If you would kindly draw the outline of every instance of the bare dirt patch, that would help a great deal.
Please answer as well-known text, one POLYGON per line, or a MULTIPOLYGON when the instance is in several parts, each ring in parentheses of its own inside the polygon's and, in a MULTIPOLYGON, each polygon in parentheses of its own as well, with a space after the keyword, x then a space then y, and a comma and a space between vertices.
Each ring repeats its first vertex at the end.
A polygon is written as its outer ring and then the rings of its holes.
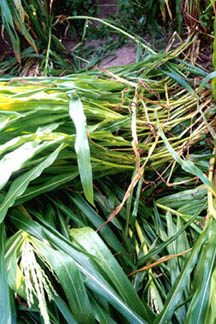
MULTIPOLYGON (((112 54, 107 57, 106 52, 104 55, 104 59, 102 58, 98 66, 102 68, 106 68, 108 67, 121 65, 125 65, 136 62, 136 46, 129 39, 122 47, 115 50, 112 54)), ((96 6, 99 12, 96 16, 97 18, 106 19, 110 16, 118 13, 118 0, 101 0, 96 6)), ((96 49, 95 50, 101 47, 102 48, 107 41, 106 39, 99 39, 95 40, 87 40, 84 45, 84 48, 92 47, 96 49)), ((69 40, 63 43, 69 50, 73 50, 79 42, 75 40, 69 40)), ((113 43, 118 42, 118 37, 115 33, 112 37, 113 39, 113 43)), ((99 24, 99 22, 94 22, 95 26, 99 24)))

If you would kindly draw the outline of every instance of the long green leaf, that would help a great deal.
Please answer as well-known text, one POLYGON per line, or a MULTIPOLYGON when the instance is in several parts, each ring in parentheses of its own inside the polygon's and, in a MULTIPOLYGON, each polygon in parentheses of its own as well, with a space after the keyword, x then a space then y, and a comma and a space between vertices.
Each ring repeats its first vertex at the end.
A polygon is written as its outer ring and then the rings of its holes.
POLYGON ((0 190, 2 189, 7 182, 13 172, 17 171, 23 167, 26 162, 33 158, 36 154, 50 145, 52 143, 46 142, 45 142, 41 144, 40 145, 38 141, 33 141, 35 142, 28 142, 24 144, 20 147, 13 151, 5 155, 4 156, 0 161, 0 167, 1 171, 0 180, 0 190))
MULTIPOLYGON (((215 71, 216 69, 216 38, 214 37, 213 46, 213 65, 215 71)), ((212 81, 212 92, 215 100, 216 98, 216 78, 213 78, 212 81)), ((215 37, 216 33, 216 16, 214 19, 214 35, 215 37)), ((214 71, 213 73, 215 73, 214 71)))
POLYGON ((22 195, 17 200, 15 204, 21 204, 24 202, 28 201, 37 196, 44 193, 52 191, 57 188, 64 184, 68 183, 79 175, 78 171, 74 167, 75 171, 74 172, 70 172, 64 173, 64 169, 62 170, 62 174, 54 176, 51 176, 47 179, 43 178, 44 182, 39 184, 34 184, 34 183, 28 187, 22 195))
POLYGON ((198 90, 199 91, 201 90, 205 87, 209 80, 210 80, 216 77, 216 71, 209 73, 205 78, 200 84, 198 90))
MULTIPOLYGON (((88 219, 91 223, 93 228, 96 230, 104 223, 104 219, 97 213, 95 211, 80 195, 72 195, 74 196, 70 196, 70 198, 73 202, 82 212, 88 219)), ((103 227, 100 231, 100 234, 111 248, 116 252, 126 253, 126 251, 111 229, 111 228, 107 227, 103 227)))
POLYGON ((87 134, 86 123, 86 119, 83 108, 82 103, 80 99, 75 93, 70 96, 69 111, 70 116, 73 121, 76 128, 76 134, 75 149, 77 154, 77 158, 80 175, 81 181, 85 196, 90 203, 94 206, 93 195, 93 190, 92 171, 90 157, 90 152, 87 134))
POLYGON ((65 144, 62 144, 52 153, 42 162, 37 166, 31 170, 25 173, 16 179, 12 184, 4 200, 0 206, 0 223, 3 221, 8 210, 14 203, 16 199, 24 193, 30 182, 40 176, 44 169, 48 167, 53 164, 53 163, 62 149, 64 145, 65 144))
POLYGON ((7 274, 4 257, 5 253, 5 237, 6 239, 5 233, 5 229, 4 224, 0 224, 0 324, 10 324, 12 323, 11 312, 10 300, 9 293, 9 288, 7 278, 7 274))
POLYGON ((195 214, 183 225, 179 231, 178 231, 172 236, 164 242, 162 243, 158 246, 149 251, 148 253, 140 258, 138 262, 138 266, 141 266, 143 263, 148 261, 151 257, 156 255, 160 253, 170 244, 176 240, 189 226, 193 223, 197 216, 196 214, 195 214))
POLYGON ((126 303, 138 313, 140 312, 140 301, 137 296, 129 281, 119 265, 111 253, 101 239, 97 233, 90 228, 86 227, 85 228, 75 229, 70 230, 70 235, 72 239, 79 244, 90 254, 96 257, 95 261, 102 271, 106 273, 107 279, 108 277, 110 282, 115 288, 119 294, 126 303))
POLYGON ((93 323, 95 322, 88 296, 86 290, 84 286, 84 278, 82 278, 80 273, 73 259, 66 254, 62 252, 56 251, 45 244, 36 239, 32 239, 33 244, 37 247, 38 251, 43 255, 51 266, 53 270, 56 274, 63 289, 67 298, 71 310, 74 317, 78 323, 93 323))
POLYGON ((209 299, 209 303, 208 308, 206 313, 205 322, 203 323, 208 324, 214 324, 216 319, 215 308, 216 310, 215 290, 216 292, 216 269, 215 267, 211 277, 210 294, 209 299))
POLYGON ((62 314, 67 322, 67 324, 78 324, 75 320, 67 305, 64 301, 63 299, 58 296, 55 296, 53 297, 56 304, 59 310, 62 314))
POLYGON ((6 18, 8 22, 13 28, 14 26, 13 19, 12 17, 11 10, 10 8, 7 0, 2 0, 0 3, 1 10, 2 16, 3 16, 5 20, 6 18))
POLYGON ((211 222, 208 237, 209 240, 204 249, 204 252, 199 259, 202 261, 198 262, 195 278, 196 284, 196 289, 193 295, 193 297, 188 310, 186 319, 185 324, 196 323, 203 323, 205 322, 207 310, 209 302, 210 292, 210 287, 212 275, 213 268, 215 264, 216 252, 216 242, 215 238, 216 228, 216 221, 213 219, 211 222))
POLYGON ((200 250, 208 237, 209 231, 209 226, 207 226, 203 232, 201 234, 197 240, 194 246, 190 256, 188 258, 183 269, 177 279, 175 283, 170 290, 166 300, 166 302, 162 311, 159 315, 154 322, 154 324, 164 324, 170 321, 173 315, 175 308, 178 303, 187 284, 188 279, 195 266, 200 250))
POLYGON ((97 318, 100 323, 107 324, 117 324, 117 322, 111 317, 112 315, 109 309, 108 303, 103 303, 99 295, 96 302, 96 297, 98 296, 92 296, 91 301, 92 306, 94 310, 97 315, 97 318))

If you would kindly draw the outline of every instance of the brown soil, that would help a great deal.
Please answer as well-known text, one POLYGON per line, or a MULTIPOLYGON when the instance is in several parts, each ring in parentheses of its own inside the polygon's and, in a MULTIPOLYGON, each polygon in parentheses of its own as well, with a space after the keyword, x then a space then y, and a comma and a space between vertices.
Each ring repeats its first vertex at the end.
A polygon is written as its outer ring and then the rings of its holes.
MULTIPOLYGON (((132 63, 136 61, 136 46, 129 40, 125 45, 115 51, 112 56, 101 60, 98 67, 104 68, 114 66, 122 65, 126 65, 132 63)), ((100 0, 96 7, 98 7, 100 12, 97 16, 98 18, 105 19, 114 14, 118 13, 118 0, 100 0)), ((103 46, 104 43, 106 43, 106 39, 97 39, 99 40, 85 41, 85 48, 90 46, 96 48, 103 46)), ((66 47, 70 50, 74 48, 79 43, 75 40, 65 41, 64 43, 66 47)), ((113 35, 113 43, 119 39, 115 36, 117 35, 113 35)), ((95 26, 99 24, 99 22, 95 22, 95 26)))
POLYGON ((100 0, 100 2, 95 6, 100 9, 100 14, 97 16, 100 18, 105 19, 110 15, 116 14, 118 11, 118 0, 100 0))
MULTIPOLYGON (((1 32, 0 41, 0 61, 1 61, 6 58, 8 57, 6 56, 13 54, 13 51, 12 46, 10 42, 10 40, 6 32, 2 33, 1 32)), ((0 26, 0 30, 2 28, 1 24, 0 26)))

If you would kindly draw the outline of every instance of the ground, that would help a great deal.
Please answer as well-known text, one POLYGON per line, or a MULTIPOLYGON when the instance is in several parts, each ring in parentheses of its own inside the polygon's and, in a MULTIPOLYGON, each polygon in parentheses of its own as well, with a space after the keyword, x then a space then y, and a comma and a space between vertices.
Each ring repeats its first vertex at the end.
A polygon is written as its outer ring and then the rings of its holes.
MULTIPOLYGON (((106 53, 99 63, 97 63, 99 67, 105 68, 113 66, 124 65, 132 63, 136 61, 136 44, 128 39, 122 47, 115 50, 112 54, 105 58, 106 53)), ((204 41, 203 40, 201 44, 197 42, 196 46, 197 56, 195 58, 195 62, 199 64, 204 68, 211 72, 212 68, 212 36, 208 35, 204 41)), ((96 17, 105 19, 109 17, 109 16, 118 12, 118 0, 100 0, 97 6, 100 10, 100 13, 96 17)), ((2 30, 0 37, 0 62, 2 62, 13 55, 13 51, 10 42, 9 38, 6 32, 2 30)), ((105 39, 98 39, 96 40, 87 40, 84 45, 85 49, 90 46, 96 49, 102 47, 107 40, 105 39)), ((63 41, 64 45, 71 51, 75 48, 79 42, 79 40, 68 38, 63 41)), ((152 47, 154 40, 150 34, 146 35, 144 32, 143 38, 147 40, 152 47)), ((166 38, 161 43, 164 48, 166 47, 171 37, 171 34, 166 38)), ((114 34, 113 37, 113 42, 118 42, 118 35, 114 34)), ((25 43, 28 47, 29 45, 22 41, 22 48, 25 48, 25 43)))
MULTIPOLYGON (((132 42, 130 40, 120 48, 115 51, 112 56, 101 60, 99 67, 104 67, 102 68, 121 65, 124 65, 132 63, 136 61, 136 45, 132 42)), ((105 19, 109 17, 109 15, 116 14, 118 10, 118 0, 100 0, 100 1, 97 5, 100 9, 100 14, 97 15, 98 19, 99 18, 105 19)), ((88 41, 88 39, 85 43, 85 47, 92 46, 96 48, 103 45, 106 41, 106 39, 100 39, 98 40, 94 40, 88 41)), ((65 42, 65 45, 70 49, 76 46, 77 42, 73 40, 69 40, 65 42)), ((117 41, 116 36, 115 34, 113 37, 113 42, 117 41)))

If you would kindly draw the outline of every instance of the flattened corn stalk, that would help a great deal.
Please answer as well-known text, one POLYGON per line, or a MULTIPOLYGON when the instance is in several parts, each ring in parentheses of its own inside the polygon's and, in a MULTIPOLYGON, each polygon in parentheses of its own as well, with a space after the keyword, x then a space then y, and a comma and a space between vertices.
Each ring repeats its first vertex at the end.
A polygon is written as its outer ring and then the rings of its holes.
MULTIPOLYGON (((211 117, 211 94, 209 90, 203 90, 198 92, 196 87, 193 92, 200 97, 200 108, 208 120, 208 127, 200 114, 197 103, 197 97, 184 88, 168 76, 158 78, 146 79, 141 74, 136 84, 133 79, 133 85, 129 86, 126 78, 124 83, 114 80, 105 79, 104 72, 91 72, 86 74, 74 75, 70 77, 56 78, 31 78, 2 80, 0 85, 1 135, 0 141, 1 147, 1 155, 12 149, 9 141, 15 137, 19 140, 15 146, 17 148, 21 145, 34 139, 43 143, 47 141, 58 140, 65 143, 66 147, 53 165, 45 171, 49 174, 58 166, 59 169, 67 165, 76 169, 76 156, 73 150, 75 138, 75 130, 68 114, 69 96, 72 91, 76 91, 81 99, 87 119, 88 134, 93 172, 98 178, 107 173, 114 173, 124 170, 133 170, 136 165, 136 159, 131 142, 133 138, 131 131, 132 113, 130 108, 134 98, 136 98, 136 122, 137 150, 141 165, 145 165, 145 170, 149 171, 164 165, 172 160, 172 156, 167 150, 162 139, 158 139, 154 149, 151 153, 152 144, 157 136, 157 126, 158 120, 173 149, 181 155, 193 144, 200 140, 200 136, 209 132, 209 127, 214 126, 214 121, 211 117), (50 127, 54 129, 46 131, 42 127, 50 127)), ((46 156, 46 151, 40 154, 40 158, 46 156)))
MULTIPOLYGON (((22 231, 26 231, 50 267, 56 268, 53 256, 53 252, 65 262, 71 262, 83 275, 88 277, 87 283, 94 281, 94 285, 89 288, 95 287, 109 296, 115 308, 132 323, 144 323, 145 317, 150 321, 154 316, 139 299, 131 305, 131 301, 137 296, 134 289, 131 298, 124 295, 129 288, 121 291, 120 299, 108 288, 106 280, 102 282, 85 255, 77 251, 77 243, 68 243, 69 233, 77 239, 76 232, 68 230, 69 222, 59 216, 60 211, 79 227, 80 235, 84 235, 80 228, 90 223, 94 229, 101 229, 100 234, 107 243, 126 262, 130 269, 129 273, 137 273, 125 250, 109 227, 104 225, 110 221, 124 233, 124 240, 130 236, 133 241, 137 231, 141 246, 136 242, 135 251, 138 259, 142 249, 145 255, 137 261, 137 266, 148 270, 149 283, 154 273, 152 267, 185 253, 172 251, 171 257, 164 255, 157 261, 143 268, 143 262, 152 251, 146 242, 136 219, 139 205, 143 206, 139 198, 142 192, 158 182, 169 182, 177 163, 193 162, 190 151, 203 136, 211 135, 214 127, 214 111, 208 86, 203 91, 197 81, 193 82, 195 72, 200 76, 205 76, 205 72, 190 67, 185 77, 181 71, 188 66, 170 61, 166 52, 163 64, 159 64, 158 57, 155 62, 152 56, 146 61, 125 67, 113 68, 109 72, 100 70, 59 78, 30 78, 0 79, 0 164, 1 168, 0 189, 0 220, 2 224, 12 222, 21 230, 13 235, 23 242, 22 231), (62 231, 61 234, 45 220, 44 215, 51 208, 51 204, 55 204, 56 212, 49 214, 49 217, 57 217, 62 231), (127 175, 125 184, 126 190, 115 189, 106 175, 116 175, 123 177, 127 175), (100 202, 100 196, 107 195, 101 199, 106 202, 105 218, 100 216, 93 207, 100 202), (61 203, 61 196, 68 200, 75 210, 81 208, 80 218, 67 206, 61 203), (124 231, 120 222, 113 218, 118 214, 125 215, 124 204, 128 204, 124 221, 126 225, 124 231), (107 197, 113 190, 120 193, 114 202, 107 197), (91 200, 93 188, 97 188, 94 193, 95 201, 91 200), (46 244, 47 240, 56 249, 53 250, 46 244), (88 215, 88 221, 83 221, 83 215, 88 215), (88 146, 90 150, 91 166, 89 163, 88 146), (82 197, 82 192, 93 208, 82 197), (137 184, 136 197, 132 195, 137 184), (174 73, 177 65, 179 69, 179 74, 174 73), (39 223, 35 223, 30 217, 36 218, 39 223), (38 208, 32 208, 36 201, 38 208), (122 299, 127 300, 126 304, 122 303, 122 299), (46 208, 42 200, 46 199, 46 208), (133 202, 133 210, 129 207, 133 202)), ((155 206, 187 221, 185 228, 190 227, 199 234, 199 229, 190 216, 167 205, 166 199, 159 200, 155 206)), ((149 290, 151 303, 159 314, 163 304, 154 298, 156 287, 152 281, 149 290)), ((174 182, 180 184, 200 179, 199 175, 192 173, 197 168, 192 168, 188 178, 174 182)), ((174 239, 170 238, 165 244, 155 248, 158 253, 174 239)), ((15 291, 25 299, 25 295, 20 285, 15 291)), ((55 272, 63 287, 65 279, 55 272)), ((20 255, 21 242, 14 253, 20 255)), ((86 313, 92 317, 88 302, 86 313)), ((60 303, 59 297, 53 296, 55 303, 60 303)), ((76 312, 76 306, 73 310, 78 318, 82 312, 76 312)), ((209 188, 209 196, 215 190, 209 188)), ((10 283, 14 288, 14 282, 10 277, 10 283)), ((117 279, 115 288, 120 287, 117 279)), ((200 177, 206 181, 205 174, 200 177)), ((110 277, 113 283, 113 272, 110 277)), ((119 279, 124 275, 120 272, 119 279)))

